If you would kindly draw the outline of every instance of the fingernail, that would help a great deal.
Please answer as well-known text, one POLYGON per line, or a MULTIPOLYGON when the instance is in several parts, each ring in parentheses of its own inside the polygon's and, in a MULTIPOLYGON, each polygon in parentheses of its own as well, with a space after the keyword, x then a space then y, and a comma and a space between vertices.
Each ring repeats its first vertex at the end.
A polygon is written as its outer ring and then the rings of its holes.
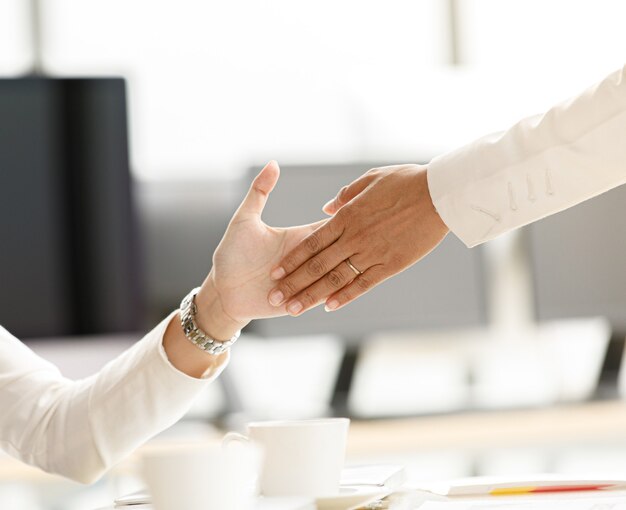
POLYGON ((322 209, 324 210, 329 207, 334 203, 335 199, 331 199, 324 205, 322 209))
POLYGON ((291 314, 297 314, 302 311, 303 307, 303 305, 298 301, 292 301, 287 307, 287 311, 291 314))
POLYGON ((274 306, 278 306, 279 305, 283 302, 284 298, 284 297, 283 293, 279 290, 275 290, 270 293, 269 299, 270 303, 274 306))
POLYGON ((339 302, 336 300, 330 300, 325 306, 325 311, 328 312, 335 310, 339 306, 339 302))
POLYGON ((285 269, 282 267, 278 267, 271 272, 270 276, 272 280, 278 280, 284 277, 286 273, 285 269))

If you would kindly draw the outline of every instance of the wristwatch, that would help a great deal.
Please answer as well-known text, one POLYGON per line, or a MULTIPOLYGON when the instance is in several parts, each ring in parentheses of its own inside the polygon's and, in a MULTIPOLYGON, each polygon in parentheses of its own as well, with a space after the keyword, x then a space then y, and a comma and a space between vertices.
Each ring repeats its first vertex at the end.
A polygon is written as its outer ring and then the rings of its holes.
POLYGON ((236 341, 239 338, 241 331, 238 331, 231 339, 224 341, 220 341, 213 338, 199 328, 195 319, 198 310, 195 302, 195 298, 201 287, 197 287, 184 297, 180 305, 180 311, 181 325, 186 338, 200 349, 209 354, 214 355, 219 355, 227 351, 236 341))

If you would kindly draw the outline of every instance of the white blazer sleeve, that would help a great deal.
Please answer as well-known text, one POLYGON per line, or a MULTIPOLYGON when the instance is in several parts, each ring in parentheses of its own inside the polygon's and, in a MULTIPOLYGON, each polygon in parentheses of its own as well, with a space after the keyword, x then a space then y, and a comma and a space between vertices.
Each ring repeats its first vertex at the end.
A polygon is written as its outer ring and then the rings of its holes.
POLYGON ((63 377, 56 367, 39 357, 0 326, 0 448, 25 462, 84 483, 91 482, 149 438, 176 422, 190 407, 194 399, 227 366, 227 358, 200 379, 189 377, 171 365, 162 346, 163 336, 172 314, 131 348, 108 364, 94 376, 78 381, 72 381, 63 377))
POLYGON ((436 208, 447 226, 467 245, 471 247, 511 230, 570 207, 620 185, 626 183, 626 66, 577 97, 554 107, 545 114, 523 120, 507 131, 486 137, 450 153, 434 159, 428 166, 429 188, 436 208))

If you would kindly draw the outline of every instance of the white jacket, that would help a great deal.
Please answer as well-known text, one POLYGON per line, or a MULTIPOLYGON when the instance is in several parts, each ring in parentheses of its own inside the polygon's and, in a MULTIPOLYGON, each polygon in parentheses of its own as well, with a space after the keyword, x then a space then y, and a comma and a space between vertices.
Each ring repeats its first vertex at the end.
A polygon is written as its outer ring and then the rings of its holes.
POLYGON ((201 380, 189 377, 171 365, 162 346, 164 332, 173 314, 127 351, 106 365, 100 372, 84 380, 72 381, 62 376, 56 367, 39 357, 0 326, 0 448, 29 464, 83 482, 91 482, 149 438, 176 422, 190 407, 195 397, 223 371, 227 361, 207 372, 201 380))
POLYGON ((626 183, 626 66, 576 97, 554 107, 544 114, 523 120, 507 131, 482 138, 464 147, 434 159, 428 166, 428 181, 433 202, 443 221, 466 245, 471 247, 491 239, 503 233, 565 209, 620 185, 626 183))

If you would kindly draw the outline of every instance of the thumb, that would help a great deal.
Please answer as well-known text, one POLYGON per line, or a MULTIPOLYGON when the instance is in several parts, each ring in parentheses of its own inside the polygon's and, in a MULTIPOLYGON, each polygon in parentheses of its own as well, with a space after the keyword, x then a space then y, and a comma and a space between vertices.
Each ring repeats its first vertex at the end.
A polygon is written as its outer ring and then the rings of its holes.
POLYGON ((335 215, 341 208, 366 189, 369 185, 376 177, 372 174, 366 173, 350 184, 342 188, 335 197, 325 204, 322 209, 327 215, 335 215))
POLYGON ((264 208, 270 193, 274 188, 279 178, 280 170, 277 162, 273 160, 267 164, 255 178, 246 196, 242 202, 236 214, 252 214, 260 216, 264 208))

